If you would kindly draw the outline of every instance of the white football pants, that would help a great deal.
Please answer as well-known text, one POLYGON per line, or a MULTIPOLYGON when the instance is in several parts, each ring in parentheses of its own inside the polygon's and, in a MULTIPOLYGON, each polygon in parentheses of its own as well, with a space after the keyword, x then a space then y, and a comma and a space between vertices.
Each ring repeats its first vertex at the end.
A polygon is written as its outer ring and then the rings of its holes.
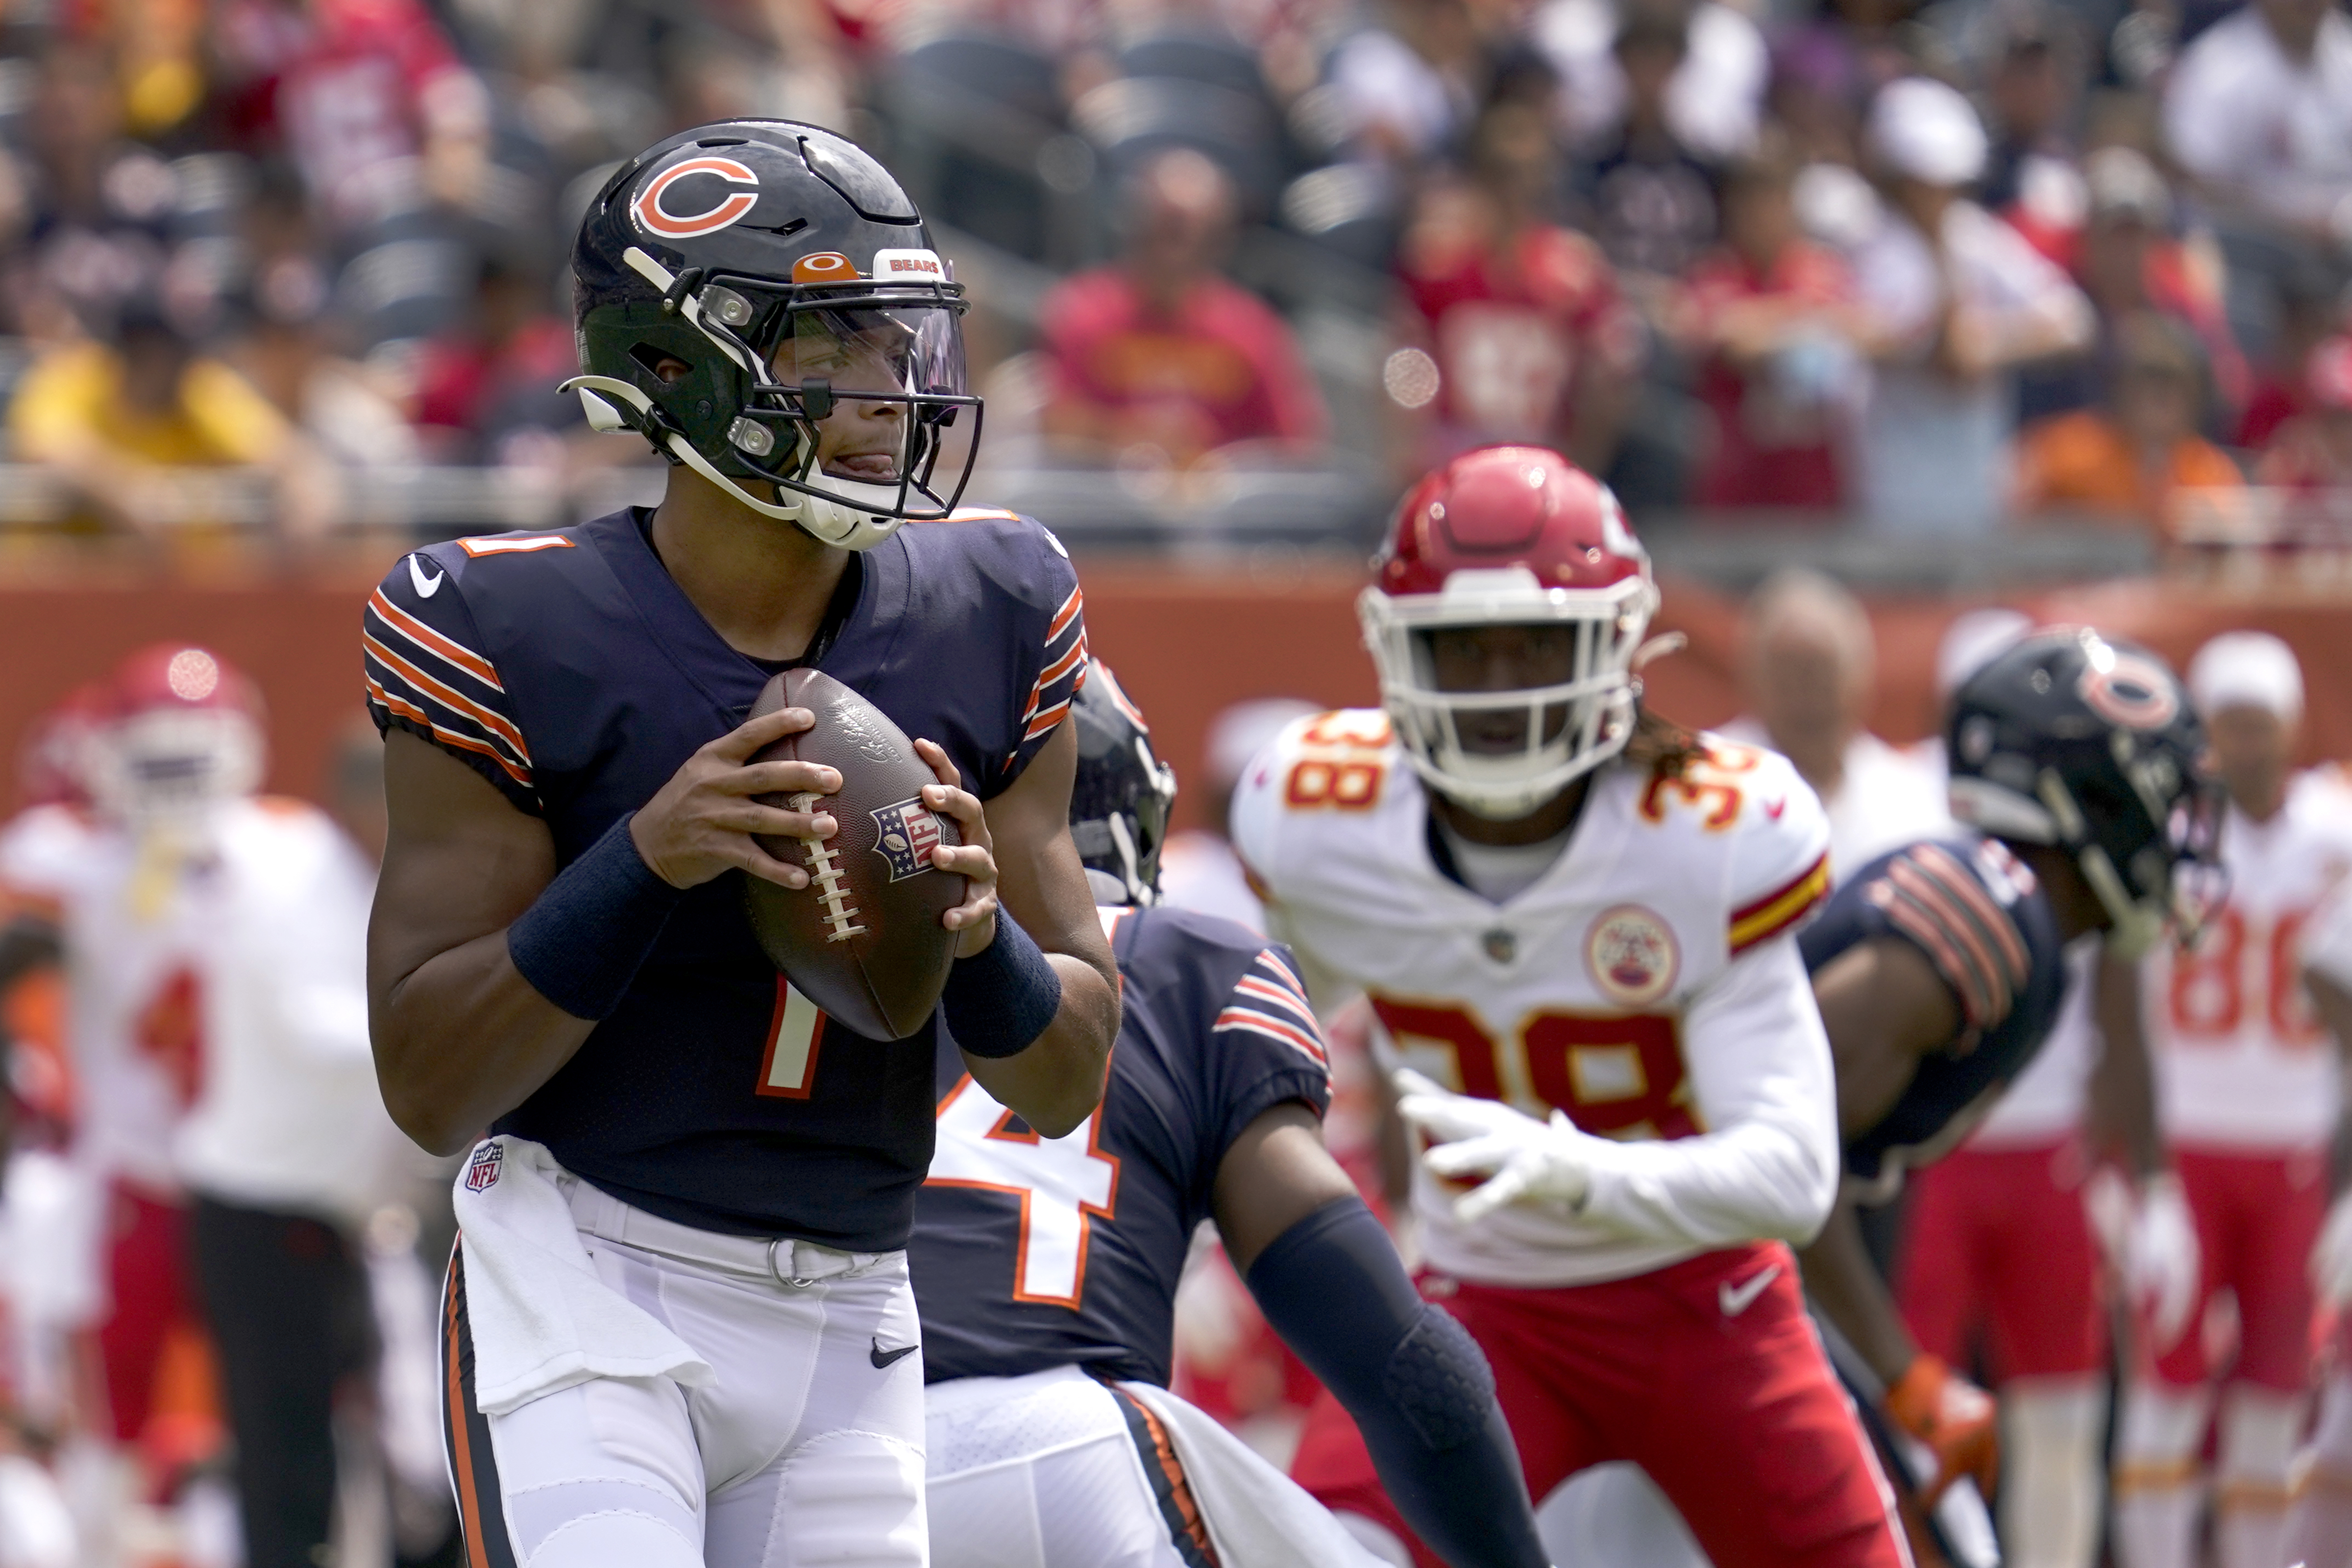
POLYGON ((928 1392, 928 1482, 933 1568, 1202 1568, 1209 1562, 1190 1528, 1200 1515, 1180 1469, 1118 1394, 1076 1367, 1064 1367, 1015 1378, 967 1378, 933 1384, 928 1392))
POLYGON ((925 1568, 928 1539, 923 1496, 923 1393, 919 1321, 904 1254, 852 1255, 803 1242, 768 1243, 707 1233, 657 1219, 581 1183, 571 1197, 582 1241, 602 1280, 681 1337, 718 1374, 710 1386, 688 1390, 667 1378, 598 1378, 536 1399, 503 1415, 483 1416, 475 1403, 460 1244, 445 1301, 445 1434, 471 1563, 503 1568, 925 1568))

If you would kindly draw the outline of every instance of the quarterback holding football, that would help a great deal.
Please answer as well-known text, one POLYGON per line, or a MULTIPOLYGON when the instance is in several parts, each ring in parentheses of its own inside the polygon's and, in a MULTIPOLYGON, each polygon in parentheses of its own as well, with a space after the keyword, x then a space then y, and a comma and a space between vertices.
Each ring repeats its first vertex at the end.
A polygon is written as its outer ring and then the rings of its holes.
POLYGON ((673 464, 664 501, 558 531, 459 539, 404 557, 368 601, 363 632, 370 704, 384 736, 391 830, 371 934, 372 1032, 386 1107, 420 1144, 454 1152, 488 1127, 457 1184, 461 1237, 445 1295, 447 1441, 470 1561, 478 1564, 924 1563, 922 1360, 904 1247, 932 1148, 936 1018, 945 1016, 972 1079, 1047 1137, 1078 1126, 1097 1105, 1118 1016, 1116 970, 1066 823, 1076 748, 1064 721, 1087 665, 1078 584, 1060 544, 1031 521, 956 510, 982 409, 964 384, 961 297, 904 191, 855 144, 814 126, 748 119, 678 132, 623 164, 591 202, 572 255, 583 400, 593 426, 638 433, 673 464), (785 689, 836 695, 754 707, 774 677, 816 672, 785 689), (854 976, 888 981, 889 996, 848 989, 854 976), (887 775, 908 793, 870 803, 887 775))

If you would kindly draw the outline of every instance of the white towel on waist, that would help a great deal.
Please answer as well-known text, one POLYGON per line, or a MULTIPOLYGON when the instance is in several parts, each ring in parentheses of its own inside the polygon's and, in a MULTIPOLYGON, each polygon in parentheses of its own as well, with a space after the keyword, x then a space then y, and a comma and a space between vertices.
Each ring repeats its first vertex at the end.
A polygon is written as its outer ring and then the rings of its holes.
POLYGON ((455 1183, 455 1207, 462 1238, 465 1293, 474 1352, 477 1405, 487 1415, 504 1415, 536 1398, 599 1377, 668 1377, 687 1387, 701 1387, 714 1381, 713 1368, 672 1331, 598 1277, 557 1179, 562 1173, 545 1146, 503 1134, 477 1144, 455 1183))
POLYGON ((1166 1390, 1140 1382, 1123 1382, 1118 1386, 1150 1410, 1167 1431, 1224 1568, 1294 1568, 1307 1563, 1321 1568, 1391 1568, 1348 1532, 1326 1508, 1205 1413, 1166 1390))

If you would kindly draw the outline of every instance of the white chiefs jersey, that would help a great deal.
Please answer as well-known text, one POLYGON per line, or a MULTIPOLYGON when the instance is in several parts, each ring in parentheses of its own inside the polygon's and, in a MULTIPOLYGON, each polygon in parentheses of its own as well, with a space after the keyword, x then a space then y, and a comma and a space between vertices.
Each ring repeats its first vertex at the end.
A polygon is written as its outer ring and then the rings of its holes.
POLYGON ((2220 852, 2229 877, 2228 900, 2189 952, 2160 947, 2143 967, 2143 1017, 2157 1065, 2160 1121, 2168 1141, 2200 1147, 2285 1151, 2315 1148, 2328 1142, 2337 1122, 2339 1054, 2320 1025, 2301 980, 2305 931, 2315 914, 2334 900, 2352 871, 2352 814, 2341 791, 2308 773, 2291 781, 2283 807, 2266 822, 2252 822, 2232 805, 2226 815, 2220 852))
POLYGON ((225 805, 202 836, 176 847, 137 841, 130 832, 64 807, 38 807, 0 831, 0 885, 56 910, 67 957, 68 1034, 77 1079, 73 1161, 85 1170, 170 1195, 186 1185, 253 1205, 348 1214, 380 1193, 398 1136, 382 1107, 369 1051, 364 984, 364 925, 373 880, 338 829, 319 811, 293 801, 266 798, 225 805))
POLYGON ((1817 799, 1783 757, 1714 739, 1678 777, 1618 761, 1599 769, 1567 847, 1535 883, 1498 906, 1444 874, 1433 848, 1425 789, 1381 711, 1350 710, 1297 721, 1247 769, 1233 805, 1234 847, 1267 896, 1270 921, 1316 966, 1365 990, 1383 1028, 1382 1054, 1465 1094, 1503 1100, 1539 1118, 1558 1108, 1586 1131, 1629 1142, 1624 1168, 1598 1175, 1581 1212, 1517 1205, 1468 1227, 1454 1219, 1451 1192, 1417 1168, 1414 1200, 1431 1264, 1459 1278, 1547 1287, 1629 1277, 1709 1250, 1765 1237, 1810 1238, 1827 1212, 1839 1170, 1828 1045, 1790 932, 1828 889, 1827 828, 1817 799))
POLYGON ((178 1190, 171 1152, 172 1136, 195 1090, 201 1056, 195 954, 206 911, 183 870, 161 856, 140 857, 129 836, 70 806, 43 806, 26 812, 0 833, 0 879, 15 896, 45 901, 58 920, 67 955, 67 1029, 76 1081, 73 1152, 77 1164, 108 1178, 121 1177, 161 1194, 178 1190))

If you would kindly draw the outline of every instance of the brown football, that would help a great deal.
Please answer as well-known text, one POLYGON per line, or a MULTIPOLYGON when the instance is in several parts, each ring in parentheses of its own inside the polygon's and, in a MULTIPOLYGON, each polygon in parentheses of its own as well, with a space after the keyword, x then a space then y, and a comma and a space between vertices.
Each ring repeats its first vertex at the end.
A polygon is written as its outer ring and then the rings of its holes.
POLYGON ((895 723, 865 698, 821 670, 796 668, 771 679, 751 708, 753 717, 787 706, 804 707, 815 714, 814 725, 761 750, 754 761, 805 761, 831 766, 842 775, 842 788, 833 796, 767 795, 763 805, 830 812, 839 827, 830 840, 761 837, 764 849, 809 871, 811 884, 796 889, 744 876, 746 913, 761 948, 795 987, 840 1025, 869 1039, 897 1040, 913 1034, 933 1012, 948 978, 957 935, 941 925, 941 915, 963 901, 967 879, 932 866, 930 848, 961 843, 956 823, 926 808, 919 792, 938 780, 895 723))

